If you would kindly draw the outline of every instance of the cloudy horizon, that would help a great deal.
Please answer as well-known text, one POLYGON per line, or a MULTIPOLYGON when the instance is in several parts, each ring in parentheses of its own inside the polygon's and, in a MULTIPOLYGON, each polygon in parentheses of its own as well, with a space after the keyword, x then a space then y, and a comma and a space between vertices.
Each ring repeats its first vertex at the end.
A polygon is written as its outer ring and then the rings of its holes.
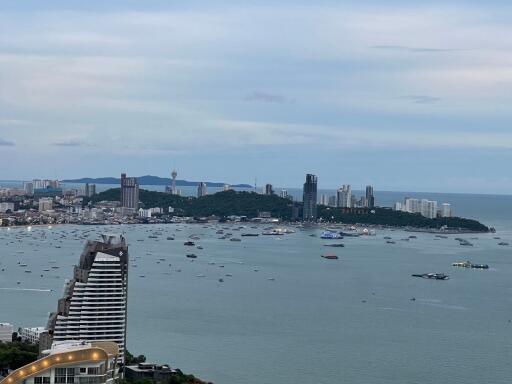
POLYGON ((348 183, 359 189, 370 183, 380 190, 484 193, 510 194, 512 178, 507 169, 512 160, 511 102, 512 66, 511 7, 502 1, 431 2, 418 5, 396 0, 383 5, 376 1, 360 2, 251 1, 241 5, 231 1, 191 2, 96 2, 55 1, 44 6, 38 1, 19 2, 6 0, 0 15, 0 155, 4 162, 0 179, 69 178, 117 176, 122 172, 137 176, 149 174, 166 177, 175 166, 181 179, 252 183, 299 187, 306 173, 318 174, 320 188, 331 189, 348 183))

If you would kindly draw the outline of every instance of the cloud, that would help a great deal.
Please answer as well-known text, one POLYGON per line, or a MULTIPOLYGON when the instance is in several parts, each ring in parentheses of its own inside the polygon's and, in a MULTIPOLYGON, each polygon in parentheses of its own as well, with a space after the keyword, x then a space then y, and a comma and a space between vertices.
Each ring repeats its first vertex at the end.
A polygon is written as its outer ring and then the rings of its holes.
POLYGON ((411 101, 412 103, 421 104, 430 104, 435 103, 441 100, 441 98, 427 95, 408 95, 404 97, 404 98, 411 101))
POLYGON ((403 51, 415 53, 436 53, 451 52, 455 52, 464 51, 464 49, 450 48, 436 48, 418 47, 414 47, 398 45, 376 45, 369 47, 371 48, 381 50, 399 51, 403 51))
POLYGON ((0 138, 0 146, 13 146, 15 145, 14 142, 8 141, 0 138))
POLYGON ((64 141, 60 141, 51 143, 52 146, 65 147, 81 147, 88 146, 91 144, 88 144, 82 141, 78 140, 66 140, 64 141))
POLYGON ((279 104, 286 103, 291 101, 284 96, 280 94, 274 94, 265 92, 255 91, 248 95, 243 99, 246 101, 252 101, 270 103, 275 103, 279 104))

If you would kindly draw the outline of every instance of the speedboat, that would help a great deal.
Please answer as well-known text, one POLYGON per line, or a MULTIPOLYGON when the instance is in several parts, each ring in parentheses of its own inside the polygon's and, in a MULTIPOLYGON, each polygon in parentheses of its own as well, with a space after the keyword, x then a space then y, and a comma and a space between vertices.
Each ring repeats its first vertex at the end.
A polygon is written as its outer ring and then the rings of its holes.
POLYGON ((413 277, 419 277, 428 279, 441 280, 445 280, 449 278, 449 276, 443 273, 429 273, 425 274, 412 274, 413 277))

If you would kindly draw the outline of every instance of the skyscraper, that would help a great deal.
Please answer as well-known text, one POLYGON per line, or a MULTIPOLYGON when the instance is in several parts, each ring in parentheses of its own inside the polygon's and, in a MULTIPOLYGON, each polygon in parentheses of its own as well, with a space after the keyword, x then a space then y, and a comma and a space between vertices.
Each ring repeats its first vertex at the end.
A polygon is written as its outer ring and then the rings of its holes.
POLYGON ((86 183, 85 185, 84 194, 86 197, 90 197, 96 194, 96 184, 92 184, 86 183))
POLYGON ((317 217, 317 176, 310 174, 306 174, 306 181, 303 187, 303 221, 316 221, 317 217))
POLYGON ((452 215, 452 213, 451 204, 447 203, 443 203, 442 205, 441 212, 441 217, 451 217, 452 215))
POLYGON ((47 328, 48 332, 42 335, 40 341, 40 349, 44 350, 51 347, 52 342, 71 340, 96 341, 112 341, 118 344, 120 362, 124 362, 124 353, 126 342, 127 301, 128 287, 128 247, 122 235, 102 235, 102 241, 87 241, 78 264, 74 268, 73 278, 66 283, 63 297, 59 299, 57 312, 50 314, 47 328))
POLYGON ((139 185, 136 177, 126 177, 126 173, 121 173, 121 204, 122 208, 132 209, 134 212, 138 209, 139 199, 139 185))
POLYGON ((273 195, 274 193, 272 184, 266 184, 265 189, 265 195, 273 195))
POLYGON ((201 182, 200 184, 199 182, 197 193, 197 197, 199 198, 207 195, 207 186, 205 182, 201 182))
POLYGON ((337 192, 337 207, 351 208, 353 204, 352 203, 352 193, 351 186, 349 185, 343 185, 342 188, 338 189, 337 192))
POLYGON ((368 185, 367 187, 366 185, 366 196, 365 194, 366 200, 366 204, 368 208, 374 208, 375 206, 375 202, 374 191, 373 186, 368 185))

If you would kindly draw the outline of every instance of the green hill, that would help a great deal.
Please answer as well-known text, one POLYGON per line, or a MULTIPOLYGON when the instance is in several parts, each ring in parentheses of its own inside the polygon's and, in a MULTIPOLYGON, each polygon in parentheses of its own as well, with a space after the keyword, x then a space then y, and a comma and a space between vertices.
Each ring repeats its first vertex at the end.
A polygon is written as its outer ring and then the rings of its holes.
MULTIPOLYGON (((146 208, 158 207, 163 208, 166 213, 169 207, 173 207, 176 214, 193 217, 204 217, 213 215, 224 217, 232 215, 252 217, 258 217, 259 212, 270 212, 273 217, 286 221, 291 220, 292 210, 293 205, 302 205, 276 195, 264 195, 251 192, 238 192, 231 190, 217 193, 199 198, 191 197, 184 197, 161 192, 149 191, 141 189, 139 195, 142 206, 146 208)), ((439 229, 444 226, 453 229, 459 229, 480 232, 489 232, 489 228, 476 220, 455 217, 430 219, 417 214, 413 214, 405 212, 399 212, 386 208, 375 208, 372 212, 362 213, 343 213, 341 209, 318 205, 318 217, 324 221, 351 224, 379 225, 397 227, 407 227, 427 229, 439 229)), ((101 201, 120 201, 120 188, 115 188, 95 195, 90 199, 94 203, 101 201)))

